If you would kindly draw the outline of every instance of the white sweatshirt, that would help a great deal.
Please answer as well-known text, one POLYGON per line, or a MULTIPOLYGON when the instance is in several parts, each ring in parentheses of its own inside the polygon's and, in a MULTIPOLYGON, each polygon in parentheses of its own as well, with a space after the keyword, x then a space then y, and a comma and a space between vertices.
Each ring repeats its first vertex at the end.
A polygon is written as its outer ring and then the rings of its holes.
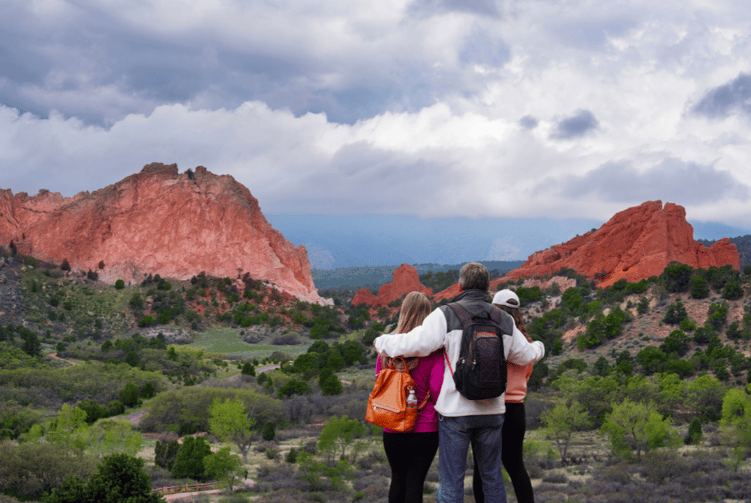
MULTIPOLYGON (((447 323, 446 316, 440 308, 435 310, 424 320, 422 325, 415 328, 407 334, 386 334, 379 337, 373 342, 378 353, 385 353, 388 357, 401 356, 426 356, 441 348, 445 348, 448 358, 451 363, 451 369, 455 369, 459 357, 462 329, 454 330, 447 333, 447 323)), ((450 368, 445 366, 443 383, 435 408, 441 415, 451 417, 478 415, 501 414, 505 412, 504 394, 496 398, 480 400, 470 400, 461 395, 456 389, 450 368)), ((543 344, 538 341, 529 343, 521 332, 514 326, 513 335, 503 335, 505 359, 520 366, 536 362, 544 357, 545 352, 543 344)))

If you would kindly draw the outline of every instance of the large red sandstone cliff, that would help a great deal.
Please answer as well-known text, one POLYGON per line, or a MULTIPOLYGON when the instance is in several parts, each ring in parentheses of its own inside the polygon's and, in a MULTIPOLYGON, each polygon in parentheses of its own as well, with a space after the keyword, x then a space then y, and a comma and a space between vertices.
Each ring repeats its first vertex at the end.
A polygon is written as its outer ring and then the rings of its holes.
POLYGON ((570 268, 590 278, 597 279, 600 287, 608 287, 621 278, 633 282, 655 275, 659 275, 669 263, 674 261, 698 268, 718 267, 729 264, 736 269, 740 269, 740 259, 735 245, 726 238, 715 243, 708 248, 693 239, 693 228, 685 219, 686 213, 683 207, 669 202, 663 206, 661 201, 649 201, 616 214, 599 229, 543 251, 533 253, 521 267, 509 273, 503 280, 523 278, 550 274, 562 268, 570 268))
POLYGON ((59 265, 66 258, 73 269, 98 271, 100 279, 110 282, 120 279, 139 282, 149 273, 186 280, 204 270, 207 275, 235 278, 248 272, 255 279, 267 280, 283 291, 310 302, 322 303, 313 282, 306 250, 303 246, 295 247, 268 223, 261 212, 257 201, 246 188, 229 175, 216 176, 200 165, 194 172, 178 173, 177 165, 151 163, 140 172, 93 193, 83 192, 69 198, 44 190, 32 197, 22 192, 15 195, 9 190, 0 190, 0 245, 7 246, 12 240, 19 251, 59 265), (104 269, 98 269, 100 262, 104 262, 104 269))
POLYGON ((406 264, 402 264, 392 273, 392 282, 384 284, 380 288, 377 296, 374 296, 371 292, 364 288, 357 291, 351 303, 353 305, 365 304, 371 306, 386 306, 391 302, 413 291, 418 291, 427 295, 432 295, 432 289, 421 285, 419 279, 419 275, 415 267, 406 264))
MULTIPOLYGON (((620 279, 632 282, 661 274, 669 263, 674 261, 698 268, 718 267, 729 264, 736 269, 740 269, 740 259, 735 245, 726 238, 715 243, 708 248, 693 239, 693 228, 685 219, 685 208, 669 202, 663 206, 661 201, 650 201, 618 213, 598 229, 545 250, 533 253, 521 267, 510 272, 504 277, 491 282, 491 292, 500 283, 521 278, 550 275, 562 268, 569 268, 591 279, 596 279, 599 287, 608 287, 620 279)), ((436 294, 435 300, 450 299, 460 292, 458 284, 436 294)))

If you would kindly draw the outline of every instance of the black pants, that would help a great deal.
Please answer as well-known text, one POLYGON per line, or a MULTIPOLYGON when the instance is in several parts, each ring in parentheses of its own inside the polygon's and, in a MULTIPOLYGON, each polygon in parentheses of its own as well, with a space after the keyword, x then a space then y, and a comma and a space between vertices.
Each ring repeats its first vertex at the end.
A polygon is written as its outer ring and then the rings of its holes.
MULTIPOLYGON (((535 503, 530 479, 525 467, 523 459, 523 442, 526 429, 526 419, 524 403, 507 403, 502 432, 502 462, 511 479, 518 503, 535 503)), ((482 482, 475 467, 473 475, 473 492, 476 503, 484 503, 485 499, 482 489, 482 482)))
POLYGON ((438 448, 439 438, 438 432, 414 433, 390 433, 384 432, 383 437, 384 448, 391 468, 391 480, 389 492, 389 503, 422 503, 424 481, 438 448))

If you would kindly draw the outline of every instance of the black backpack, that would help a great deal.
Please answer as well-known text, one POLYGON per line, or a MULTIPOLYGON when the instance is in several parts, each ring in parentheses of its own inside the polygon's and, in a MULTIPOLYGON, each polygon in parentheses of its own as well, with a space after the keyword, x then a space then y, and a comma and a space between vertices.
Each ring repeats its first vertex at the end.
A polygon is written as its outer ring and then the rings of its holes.
POLYGON ((509 315, 494 307, 489 312, 484 309, 474 316, 458 302, 446 304, 459 319, 463 330, 459 357, 453 376, 456 388, 466 399, 475 400, 494 398, 499 396, 505 392, 507 381, 506 361, 504 351, 503 334, 511 334, 513 329, 509 315))

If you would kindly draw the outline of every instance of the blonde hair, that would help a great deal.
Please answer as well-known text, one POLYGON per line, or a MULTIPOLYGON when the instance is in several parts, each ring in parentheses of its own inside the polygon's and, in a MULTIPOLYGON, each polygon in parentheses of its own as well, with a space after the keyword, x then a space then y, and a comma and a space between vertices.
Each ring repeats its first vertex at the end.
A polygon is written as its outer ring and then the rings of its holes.
POLYGON ((430 301, 424 293, 414 291, 407 294, 401 305, 400 315, 395 333, 406 333, 410 331, 421 324, 431 311, 431 306, 430 301))
MULTIPOLYGON (((397 326, 393 333, 405 334, 421 324, 431 311, 431 303, 427 296, 420 292, 414 291, 407 294, 402 303, 397 326)), ((407 366, 410 370, 417 365, 418 361, 417 357, 405 358, 407 366)), ((394 362, 396 369, 403 370, 401 360, 396 359, 394 362)), ((383 363, 386 367, 390 366, 392 359, 386 356, 383 363)))

